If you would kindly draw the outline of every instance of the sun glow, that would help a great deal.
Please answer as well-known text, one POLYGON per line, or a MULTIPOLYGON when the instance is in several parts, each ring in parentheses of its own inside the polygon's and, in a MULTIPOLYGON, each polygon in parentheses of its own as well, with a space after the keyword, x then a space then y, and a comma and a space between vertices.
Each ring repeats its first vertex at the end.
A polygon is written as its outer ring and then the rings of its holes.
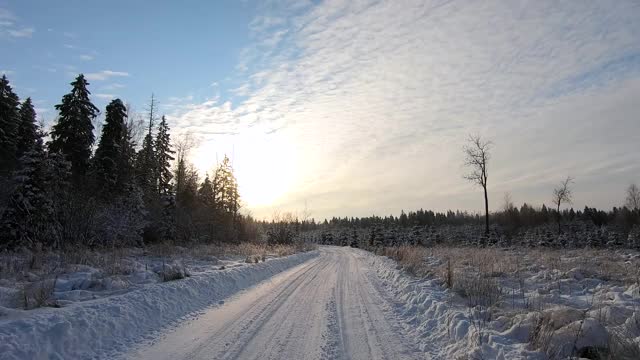
POLYGON ((231 159, 236 177, 243 206, 250 209, 259 207, 263 208, 273 205, 284 197, 294 180, 296 165, 296 153, 294 147, 287 137, 274 134, 269 135, 254 132, 231 136, 224 136, 214 140, 201 143, 193 152, 191 158, 203 179, 206 172, 212 177, 217 162, 221 162, 225 154, 231 159))

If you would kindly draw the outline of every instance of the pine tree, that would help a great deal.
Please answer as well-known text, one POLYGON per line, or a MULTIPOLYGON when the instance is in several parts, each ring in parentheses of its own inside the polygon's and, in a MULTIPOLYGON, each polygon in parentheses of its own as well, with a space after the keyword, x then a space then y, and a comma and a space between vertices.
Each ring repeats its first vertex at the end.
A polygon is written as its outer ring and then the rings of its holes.
POLYGON ((213 208, 214 204, 214 194, 212 182, 211 183, 208 173, 205 178, 198 191, 198 196, 200 203, 207 207, 213 208))
MULTIPOLYGON (((125 124, 124 129, 124 133, 122 137, 120 162, 117 167, 119 175, 118 176, 119 181, 128 189, 125 192, 133 191, 137 193, 142 190, 138 186, 134 184, 135 171, 136 145, 134 138, 134 124, 130 118, 125 124)), ((127 108, 127 118, 129 118, 129 111, 127 108)))
POLYGON ((15 164, 16 140, 19 123, 19 108, 18 110, 19 101, 18 97, 13 91, 6 76, 3 75, 0 81, 0 174, 9 175, 15 164))
POLYGON ((184 196, 187 186, 187 166, 184 152, 179 152, 178 156, 178 160, 175 173, 175 187, 176 199, 178 203, 183 202, 184 196))
POLYGON ((114 99, 106 108, 106 115, 105 122, 95 155, 93 161, 93 172, 96 182, 97 187, 102 194, 108 196, 114 196, 118 191, 118 187, 122 192, 122 179, 119 179, 120 174, 118 170, 123 161, 123 144, 125 140, 125 120, 127 116, 125 107, 120 99, 114 99))
POLYGON ((59 113, 58 123, 53 126, 51 134, 52 141, 48 144, 51 152, 59 152, 63 155, 71 162, 72 172, 76 179, 87 171, 91 154, 91 149, 95 139, 93 132, 94 127, 92 121, 97 115, 99 111, 91 102, 89 98, 90 93, 87 88, 88 83, 85 79, 82 73, 71 84, 73 88, 70 93, 64 95, 61 103, 55 106, 59 113))
POLYGON ((181 155, 178 161, 176 172, 176 205, 181 208, 193 209, 196 203, 198 196, 198 176, 197 171, 191 164, 187 164, 186 159, 181 155))
POLYGON ((144 137, 141 150, 138 152, 136 162, 136 177, 139 185, 148 199, 157 193, 157 175, 155 172, 156 167, 155 150, 155 146, 153 136, 153 131, 156 113, 154 94, 152 94, 148 114, 148 124, 147 133, 144 137))
MULTIPOLYGON (((2 216, 0 223, 0 247, 18 247, 22 246, 32 248, 44 241, 50 241, 55 238, 54 221, 54 205, 48 190, 48 165, 40 134, 36 133, 36 140, 20 159, 20 169, 13 176, 16 187, 12 194, 8 205, 2 216)), ((52 245, 48 243, 43 245, 52 245)))
POLYGON ((136 174, 139 186, 140 186, 147 197, 151 194, 157 193, 155 183, 156 177, 154 173, 155 154, 154 147, 154 142, 151 134, 147 134, 143 140, 141 149, 136 156, 136 174))
POLYGON ((158 185, 157 187, 160 194, 169 194, 172 188, 171 183, 173 176, 171 170, 171 162, 175 158, 171 156, 176 152, 171 148, 169 129, 165 116, 162 116, 155 142, 155 158, 157 166, 157 170, 156 170, 158 181, 158 185))
POLYGON ((17 131, 17 135, 16 158, 18 159, 33 147, 38 139, 37 131, 36 114, 30 97, 23 102, 19 111, 19 125, 17 131))
POLYGON ((216 207, 224 212, 233 214, 235 215, 238 211, 240 206, 237 182, 231 166, 229 158, 225 156, 222 163, 217 167, 215 174, 213 184, 216 207))

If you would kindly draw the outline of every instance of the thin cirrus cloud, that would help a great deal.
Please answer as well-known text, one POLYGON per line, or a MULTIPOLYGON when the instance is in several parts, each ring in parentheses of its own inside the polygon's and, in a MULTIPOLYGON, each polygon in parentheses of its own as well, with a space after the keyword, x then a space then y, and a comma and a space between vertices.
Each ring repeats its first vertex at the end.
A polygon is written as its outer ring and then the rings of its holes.
POLYGON ((640 95, 640 2, 623 0, 611 3, 538 1, 534 2, 416 1, 328 1, 291 8, 286 1, 260 15, 249 27, 255 41, 242 52, 237 69, 245 78, 230 100, 190 104, 186 111, 173 115, 177 129, 202 128, 205 140, 219 139, 219 133, 240 135, 249 129, 291 140, 298 155, 295 160, 296 178, 275 206, 300 209, 307 200, 317 216, 383 214, 409 208, 455 208, 481 210, 477 190, 462 180, 462 145, 468 133, 480 133, 495 142, 489 189, 494 199, 509 190, 516 200, 542 205, 555 181, 569 174, 576 177, 576 206, 612 206, 617 204, 626 183, 640 180, 640 160, 636 147, 639 140, 635 100, 640 95))
POLYGON ((94 96, 100 99, 106 100, 110 100, 115 98, 116 96, 115 94, 101 93, 98 93, 94 94, 94 96))
POLYGON ((8 34, 13 37, 16 38, 28 38, 32 37, 33 33, 35 32, 35 28, 22 28, 20 29, 12 29, 8 30, 8 34))
POLYGON ((22 38, 31 38, 35 32, 35 30, 33 27, 23 26, 18 24, 19 20, 12 12, 4 8, 0 8, 0 37, 11 38, 15 39, 22 38))
POLYGON ((129 73, 120 71, 104 70, 99 72, 89 73, 84 74, 86 79, 92 81, 101 81, 108 80, 114 77, 129 77, 130 75, 129 73))
POLYGON ((101 87, 102 90, 114 90, 121 89, 127 87, 123 84, 117 83, 112 83, 101 87))

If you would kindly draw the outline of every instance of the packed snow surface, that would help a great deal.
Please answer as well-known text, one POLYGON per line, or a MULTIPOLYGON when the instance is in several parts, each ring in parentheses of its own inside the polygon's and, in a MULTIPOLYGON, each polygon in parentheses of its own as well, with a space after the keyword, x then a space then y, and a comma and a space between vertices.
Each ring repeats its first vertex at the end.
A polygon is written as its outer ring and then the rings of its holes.
POLYGON ((380 287, 381 283, 374 270, 367 265, 374 255, 360 250, 343 247, 321 247, 319 256, 233 298, 222 305, 211 309, 198 318, 178 327, 136 350, 126 357, 134 359, 357 359, 423 359, 424 355, 407 335, 400 324, 386 290, 380 287))

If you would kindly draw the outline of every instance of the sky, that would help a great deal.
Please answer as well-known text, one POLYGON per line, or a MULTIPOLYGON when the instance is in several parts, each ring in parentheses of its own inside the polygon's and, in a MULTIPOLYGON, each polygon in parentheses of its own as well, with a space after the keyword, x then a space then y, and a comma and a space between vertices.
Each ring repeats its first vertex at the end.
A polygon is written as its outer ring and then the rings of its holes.
POLYGON ((470 133, 493 141, 488 182, 490 209, 499 209, 506 191, 517 204, 550 205, 553 188, 567 176, 574 177, 574 208, 621 206, 626 186, 640 181, 640 4, 637 0, 597 1, 352 0, 320 1, 292 0, 238 1, 14 1, 0 0, 0 72, 5 73, 21 98, 33 97, 39 117, 50 125, 56 117, 54 106, 69 89, 68 83, 81 71, 89 79, 93 102, 102 109, 112 98, 119 97, 143 113, 153 92, 177 139, 189 133, 195 144, 189 155, 203 177, 226 153, 233 161, 245 210, 262 219, 276 212, 307 210, 313 217, 385 215, 416 209, 483 211, 482 190, 465 180, 463 144, 470 133))

